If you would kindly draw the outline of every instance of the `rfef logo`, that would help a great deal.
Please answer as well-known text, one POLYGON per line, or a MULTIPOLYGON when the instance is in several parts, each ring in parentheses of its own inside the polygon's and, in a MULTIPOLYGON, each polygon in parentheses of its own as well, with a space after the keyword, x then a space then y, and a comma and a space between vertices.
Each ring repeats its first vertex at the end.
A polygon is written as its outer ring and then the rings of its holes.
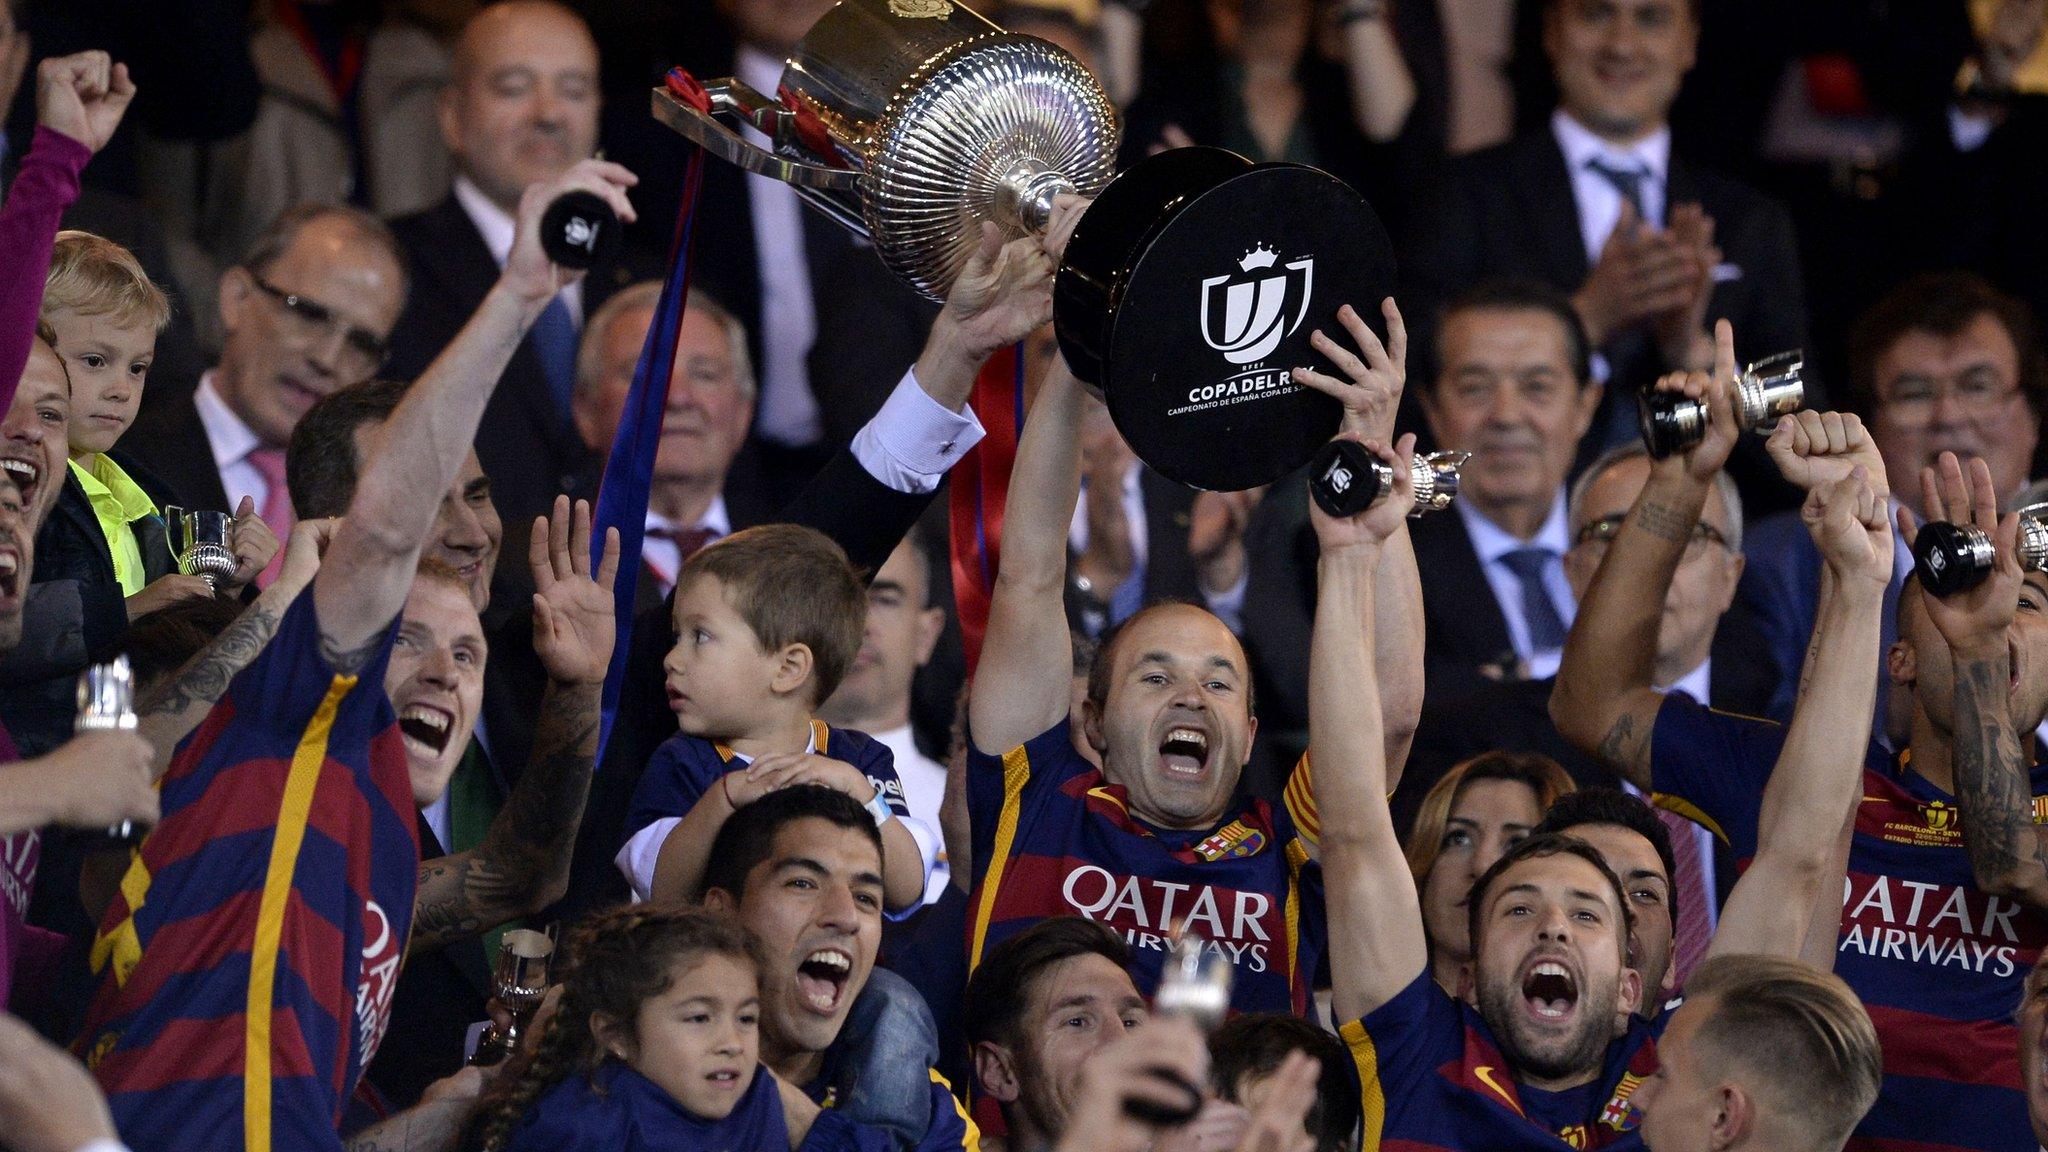
POLYGON ((1313 257, 1303 257, 1274 270, 1279 257, 1261 244, 1239 261, 1239 271, 1201 281, 1201 329, 1205 342, 1235 365, 1256 363, 1271 355, 1283 339, 1292 334, 1306 316, 1313 287, 1313 257))

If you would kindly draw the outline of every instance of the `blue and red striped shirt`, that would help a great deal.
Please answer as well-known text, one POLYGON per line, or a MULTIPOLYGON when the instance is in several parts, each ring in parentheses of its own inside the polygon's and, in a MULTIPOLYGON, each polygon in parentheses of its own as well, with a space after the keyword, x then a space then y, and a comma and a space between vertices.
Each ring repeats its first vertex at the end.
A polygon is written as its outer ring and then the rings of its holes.
POLYGON ((394 712, 382 686, 394 627, 359 674, 339 675, 324 661, 310 588, 291 605, 272 640, 181 747, 161 785, 162 819, 137 850, 94 944, 93 961, 101 980, 78 1048, 106 1091, 118 1129, 131 1146, 169 1152, 182 1149, 340 1148, 340 1114, 384 1033, 413 915, 419 860, 417 816, 394 712))
MULTIPOLYGON (((1866 1152, 1943 1152, 1954 1149, 2036 1152, 2019 1071, 2015 1016, 2023 981, 2048 937, 2048 917, 1977 888, 1960 830, 1962 817, 1955 798, 1910 769, 1910 755, 1893 756, 1874 746, 1868 754, 1849 860, 1835 970, 1865 1002, 1883 1047, 1884 1078, 1878 1099, 1848 1147, 1866 1152)), ((1783 744, 1784 730, 1775 723, 1713 711, 1674 693, 1659 711, 1653 735, 1652 778, 1659 804, 1699 821, 1729 843, 1744 866, 1755 855, 1763 789, 1783 744)), ((2031 776, 2038 824, 2048 808, 2048 769, 2037 765, 2031 776)))
POLYGON ((1131 974, 1141 993, 1150 997, 1160 976, 1169 933, 1182 920, 1234 963, 1233 1007, 1236 1011, 1306 1013, 1326 936, 1320 873, 1290 813, 1256 798, 1218 827, 1198 832, 1155 829, 1131 814, 1124 791, 1075 752, 1065 721, 999 757, 969 750, 968 799, 973 841, 973 882, 969 916, 969 970, 997 943, 1045 918, 1077 914, 1106 924, 1130 942, 1134 957, 1131 974))

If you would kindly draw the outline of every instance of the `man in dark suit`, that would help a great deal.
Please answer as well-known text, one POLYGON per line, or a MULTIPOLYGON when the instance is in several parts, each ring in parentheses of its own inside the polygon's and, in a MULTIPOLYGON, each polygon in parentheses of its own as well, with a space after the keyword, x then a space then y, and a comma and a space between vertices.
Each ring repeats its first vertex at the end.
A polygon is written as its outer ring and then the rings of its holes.
MULTIPOLYGON (((442 131, 458 172, 450 196, 432 209, 393 222, 416 285, 393 338, 388 374, 409 380, 438 355, 484 299, 512 245, 514 213, 526 188, 554 177, 596 149, 599 99, 596 48, 581 18, 568 9, 545 0, 517 0, 484 9, 468 23, 455 50, 452 81, 443 96, 442 131)), ((490 402, 475 443, 501 513, 512 524, 525 524, 548 509, 557 493, 594 499, 594 462, 571 423, 569 411, 580 328, 607 295, 635 277, 622 266, 602 263, 556 296, 525 335, 490 402)))
POLYGON ((294 522, 284 476, 285 448, 299 419, 322 397, 372 377, 385 358, 386 344, 407 295, 403 256, 385 225, 360 210, 342 206, 306 206, 285 212, 260 237, 246 258, 220 276, 218 305, 225 336, 220 364, 202 375, 196 390, 149 407, 123 438, 120 446, 172 489, 182 506, 232 512, 245 495, 281 540, 294 522))
MULTIPOLYGON (((1665 371, 1711 364, 1710 324, 1723 316, 1734 321, 1746 360, 1802 346, 1807 332, 1799 259, 1789 217, 1779 205, 1731 178, 1687 162, 1674 149, 1668 114, 1693 63, 1699 34, 1697 0, 1545 0, 1542 39, 1559 87, 1560 103, 1544 128, 1457 161, 1448 168, 1442 194, 1413 267, 1422 294, 1439 301, 1482 279, 1531 276, 1568 293, 1597 353, 1596 377, 1609 388, 1592 451, 1629 435, 1634 396, 1665 371)), ((1735 472, 1747 495, 1769 494, 1776 477, 1753 446, 1735 472)))
MULTIPOLYGON (((837 447, 843 446, 883 404, 905 365, 917 356, 937 308, 888 272, 871 247, 801 203, 790 186, 719 162, 705 164, 694 232, 692 280, 726 305, 747 330, 758 383, 757 411, 748 458, 759 468, 773 507, 786 503, 837 447)), ((776 3, 718 0, 715 13, 699 13, 716 26, 680 44, 686 65, 702 77, 736 76, 773 99, 786 58, 817 18, 832 7, 831 0, 788 0, 776 3)), ((606 147, 644 177, 635 195, 643 221, 635 241, 666 253, 681 174, 674 134, 646 115, 647 77, 630 88, 634 102, 606 120, 606 147)), ((682 5, 686 12, 713 5, 682 5)))

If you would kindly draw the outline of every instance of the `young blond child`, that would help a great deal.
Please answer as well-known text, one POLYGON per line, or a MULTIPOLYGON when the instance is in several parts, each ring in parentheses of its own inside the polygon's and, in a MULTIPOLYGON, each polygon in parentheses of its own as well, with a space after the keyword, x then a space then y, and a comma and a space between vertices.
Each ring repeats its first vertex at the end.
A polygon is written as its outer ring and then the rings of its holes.
POLYGON ((800 783, 820 784, 844 792, 868 807, 880 828, 884 850, 884 894, 887 911, 904 916, 919 907, 938 846, 931 831, 909 816, 889 749, 861 732, 830 728, 812 714, 837 686, 860 649, 866 610, 865 591, 842 550, 823 534, 805 527, 777 523, 744 530, 703 548, 686 561, 678 576, 675 600, 676 643, 664 663, 668 695, 682 731, 659 747, 643 775, 627 817, 628 842, 617 860, 640 899, 695 901, 712 840, 734 810, 776 789, 800 783))
MULTIPOLYGON (((160 510, 171 494, 131 460, 112 451, 136 417, 158 336, 170 319, 169 301, 126 248, 91 233, 67 230, 57 234, 39 315, 53 333, 70 381, 72 409, 68 433, 70 468, 59 510, 45 529, 45 559, 64 557, 63 569, 85 576, 83 588, 100 590, 87 611, 106 595, 103 559, 123 601, 123 623, 181 601, 209 596, 215 590, 198 577, 178 575, 160 510), (85 525, 87 510, 98 537, 85 525)), ((244 500, 232 541, 241 565, 222 591, 234 591, 260 571, 277 549, 277 541, 244 500)))

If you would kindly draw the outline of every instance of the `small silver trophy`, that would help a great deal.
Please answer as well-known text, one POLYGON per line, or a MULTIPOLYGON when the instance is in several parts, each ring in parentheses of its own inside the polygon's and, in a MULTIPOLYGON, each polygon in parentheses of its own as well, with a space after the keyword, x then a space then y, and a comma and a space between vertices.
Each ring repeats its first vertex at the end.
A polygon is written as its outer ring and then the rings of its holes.
MULTIPOLYGON (((1184 1019, 1205 1034, 1210 1033, 1227 1018, 1230 1007, 1234 969, 1224 950, 1212 948, 1201 934, 1185 930, 1171 945, 1153 1001, 1154 1015, 1184 1019)), ((1146 1069, 1153 1076, 1186 1090, 1188 1097, 1186 1106, 1174 1107, 1128 1096, 1123 1102, 1123 1111, 1132 1118, 1157 1127, 1172 1127, 1187 1123, 1198 1114, 1204 1102, 1201 1086, 1190 1082, 1171 1068, 1162 1066, 1146 1069)))
POLYGON ((520 1046, 524 1033, 546 996, 555 943, 543 933, 527 929, 516 929, 505 932, 493 969, 493 986, 496 999, 505 1007, 512 1020, 503 1029, 495 1024, 486 1029, 470 1062, 480 1066, 496 1065, 509 1058, 520 1046))
MULTIPOLYGON (((1913 549, 1918 574, 1924 587, 1943 598, 1977 587, 1987 579, 1997 562, 1995 545, 1987 533, 1973 525, 1934 521, 1922 525, 1915 539, 1913 549)), ((2048 572, 2048 502, 2020 508, 2016 547, 2022 570, 2048 572)))
POLYGON ((224 512, 182 509, 172 505, 163 510, 180 573, 201 576, 216 593, 232 579, 239 566, 232 547, 233 517, 224 512))
MULTIPOLYGON (((1310 482, 1312 496, 1327 514, 1340 519, 1354 516, 1384 499, 1395 487, 1393 468, 1372 455, 1357 441, 1335 440, 1326 445, 1311 465, 1310 482)), ((1444 451, 1415 455, 1411 475, 1416 501, 1409 515, 1414 519, 1450 508, 1459 492, 1460 470, 1472 455, 1467 452, 1444 451)))
MULTIPOLYGON (((1739 428, 1767 433, 1781 417, 1798 411, 1804 405, 1802 350, 1782 352, 1747 366, 1736 378, 1732 400, 1739 428)), ((1651 456, 1661 459, 1699 444, 1709 423, 1708 406, 1704 400, 1690 399, 1674 392, 1645 393, 1640 414, 1640 431, 1651 456)))
MULTIPOLYGON (((133 707, 133 677, 130 663, 124 654, 109 662, 88 667, 79 677, 77 689, 77 713, 74 728, 75 733, 95 731, 132 731, 138 727, 138 719, 133 707)), ((133 820, 124 820, 107 829, 108 838, 130 843, 139 838, 133 820)))

